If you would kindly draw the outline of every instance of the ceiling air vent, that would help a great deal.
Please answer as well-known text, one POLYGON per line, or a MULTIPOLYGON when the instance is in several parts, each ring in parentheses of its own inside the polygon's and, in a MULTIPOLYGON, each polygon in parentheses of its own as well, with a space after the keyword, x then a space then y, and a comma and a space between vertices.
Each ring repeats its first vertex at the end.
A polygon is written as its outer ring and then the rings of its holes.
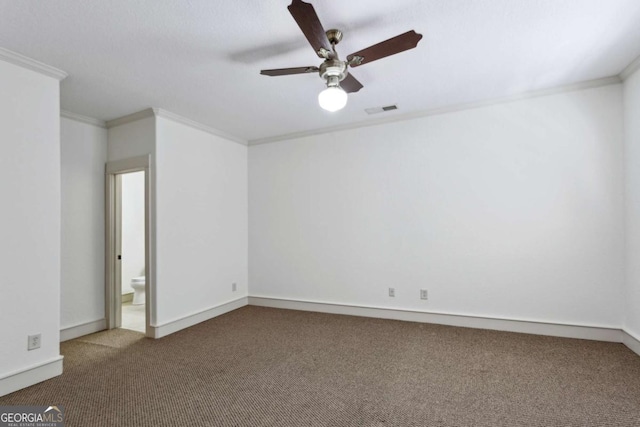
POLYGON ((370 115, 384 112, 396 110, 398 109, 397 105, 392 105, 382 107, 370 108, 365 109, 365 112, 370 115))

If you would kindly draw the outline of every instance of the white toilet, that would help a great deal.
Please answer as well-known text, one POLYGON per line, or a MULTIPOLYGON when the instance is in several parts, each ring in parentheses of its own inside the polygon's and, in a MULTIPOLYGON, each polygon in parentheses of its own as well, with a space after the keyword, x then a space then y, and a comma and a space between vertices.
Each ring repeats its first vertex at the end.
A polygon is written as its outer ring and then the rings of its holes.
POLYGON ((134 290, 133 300, 132 301, 132 305, 141 305, 145 303, 146 276, 139 276, 141 277, 136 277, 131 280, 131 286, 134 290))

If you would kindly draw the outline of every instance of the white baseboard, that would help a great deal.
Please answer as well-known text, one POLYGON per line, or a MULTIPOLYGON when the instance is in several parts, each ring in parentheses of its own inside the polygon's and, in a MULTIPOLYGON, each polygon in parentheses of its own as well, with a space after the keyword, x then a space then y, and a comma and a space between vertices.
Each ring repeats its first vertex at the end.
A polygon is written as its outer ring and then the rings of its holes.
POLYGON ((5 375, 0 378, 0 397, 57 376, 61 375, 63 371, 63 356, 59 356, 49 360, 5 375))
POLYGON ((633 335, 628 331, 623 330, 622 333, 622 343, 638 355, 640 356, 640 339, 633 335))
POLYGON ((181 330, 187 328, 229 312, 248 305, 247 297, 243 297, 200 312, 196 313, 158 325, 150 325, 151 337, 156 338, 161 338, 181 330))
POLYGON ((105 330, 106 328, 106 319, 99 319, 74 326, 65 328, 60 331, 60 342, 66 341, 90 334, 105 330))
POLYGON ((256 296, 249 296, 249 305, 307 311, 367 317, 436 324, 472 328, 524 333, 540 335, 593 340, 611 342, 621 342, 621 330, 615 328, 586 326, 550 323, 502 319, 426 312, 396 309, 381 308, 295 300, 256 296))

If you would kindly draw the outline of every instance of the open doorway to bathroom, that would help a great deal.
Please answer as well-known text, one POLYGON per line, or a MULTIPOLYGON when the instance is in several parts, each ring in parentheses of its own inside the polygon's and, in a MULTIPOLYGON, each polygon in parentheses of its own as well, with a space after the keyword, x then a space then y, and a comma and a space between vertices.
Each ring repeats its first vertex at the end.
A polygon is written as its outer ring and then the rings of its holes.
POLYGON ((116 239, 120 248, 117 258, 120 264, 119 274, 121 293, 121 328, 142 332, 146 332, 145 321, 146 267, 145 262, 145 171, 117 174, 116 179, 120 181, 117 185, 117 191, 120 195, 119 211, 116 216, 121 221, 115 230, 120 230, 116 239))
POLYGON ((151 336, 150 325, 150 287, 151 281, 149 265, 150 232, 149 219, 149 156, 144 156, 107 163, 106 178, 107 233, 106 268, 106 304, 107 324, 109 329, 118 328, 130 329, 151 336))

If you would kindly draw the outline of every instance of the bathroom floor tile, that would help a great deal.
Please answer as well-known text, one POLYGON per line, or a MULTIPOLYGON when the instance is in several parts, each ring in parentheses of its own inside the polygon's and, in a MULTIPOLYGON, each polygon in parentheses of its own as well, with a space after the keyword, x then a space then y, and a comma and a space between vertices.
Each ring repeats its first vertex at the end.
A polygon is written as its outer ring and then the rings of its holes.
POLYGON ((132 305, 130 302, 122 304, 122 317, 121 328, 126 329, 132 330, 145 333, 145 305, 132 305))

